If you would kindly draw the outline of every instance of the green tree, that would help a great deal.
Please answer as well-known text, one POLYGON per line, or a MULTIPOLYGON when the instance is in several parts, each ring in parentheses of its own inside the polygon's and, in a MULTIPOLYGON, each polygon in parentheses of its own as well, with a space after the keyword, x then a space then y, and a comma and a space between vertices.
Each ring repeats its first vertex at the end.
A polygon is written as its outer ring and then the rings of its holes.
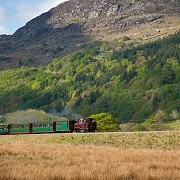
POLYGON ((158 110, 154 117, 154 121, 157 122, 164 122, 168 120, 168 116, 167 115, 164 111, 160 110, 158 110))
POLYGON ((37 90, 41 88, 40 82, 35 82, 32 86, 32 88, 33 90, 37 90))
POLYGON ((20 123, 38 122, 51 122, 60 120, 61 119, 57 116, 54 116, 45 112, 41 110, 29 109, 30 110, 20 111, 16 111, 12 113, 8 113, 3 116, 4 119, 7 124, 20 123))
POLYGON ((95 119, 97 123, 98 131, 104 132, 107 131, 107 132, 110 131, 118 131, 119 127, 117 121, 117 119, 112 117, 111 114, 105 113, 102 113, 98 114, 89 116, 92 118, 96 118, 95 119))

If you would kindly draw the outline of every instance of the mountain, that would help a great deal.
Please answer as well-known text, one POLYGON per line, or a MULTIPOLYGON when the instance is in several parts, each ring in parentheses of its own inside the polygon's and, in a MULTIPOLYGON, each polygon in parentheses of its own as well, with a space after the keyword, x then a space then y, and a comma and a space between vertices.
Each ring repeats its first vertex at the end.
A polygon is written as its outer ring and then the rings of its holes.
POLYGON ((180 79, 180 56, 179 52, 180 36, 180 31, 161 40, 136 46, 128 44, 128 40, 118 44, 116 40, 111 42, 104 42, 96 41, 82 46, 79 50, 64 57, 55 59, 45 67, 24 67, 16 69, 0 70, 0 114, 22 110, 34 109, 41 110, 52 113, 60 113, 67 109, 72 109, 71 116, 75 112, 81 116, 86 117, 92 114, 97 114, 103 112, 109 113, 118 118, 118 122, 144 122, 148 119, 157 122, 158 129, 161 122, 165 122, 171 120, 175 120, 179 118, 180 101, 179 85, 180 79), (128 46, 125 50, 117 49, 122 46, 128 46))
POLYGON ((31 20, 23 27, 19 29, 11 36, 5 35, 0 35, 0 115, 0 123, 7 119, 7 116, 14 117, 25 120, 24 115, 32 117, 25 113, 29 111, 35 113, 31 109, 41 110, 61 116, 66 111, 70 111, 70 116, 78 115, 84 117, 104 112, 110 114, 118 119, 118 123, 140 123, 136 126, 133 126, 134 130, 160 130, 163 123, 171 121, 179 120, 180 98, 179 88, 180 76, 180 56, 179 52, 180 36, 180 18, 179 14, 180 6, 179 0, 95 0, 71 0, 61 4, 47 12, 31 20), (6 113, 13 113, 9 115, 6 113))
POLYGON ((133 43, 144 43, 148 41, 156 40, 158 38, 166 36, 175 32, 180 29, 179 23, 180 19, 179 15, 180 9, 180 5, 179 0, 102 0, 71 0, 60 4, 47 12, 31 20, 23 27, 19 29, 12 35, 0 35, 0 68, 3 69, 24 66, 44 66, 51 62, 53 58, 66 55, 78 49, 82 45, 97 40, 104 40, 109 41, 120 38, 127 35, 133 43))

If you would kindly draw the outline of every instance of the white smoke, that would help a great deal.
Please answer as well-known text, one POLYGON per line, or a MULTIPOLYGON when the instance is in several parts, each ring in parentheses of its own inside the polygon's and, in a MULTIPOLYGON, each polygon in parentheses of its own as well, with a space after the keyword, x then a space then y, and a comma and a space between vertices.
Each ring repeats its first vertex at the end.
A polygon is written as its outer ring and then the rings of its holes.
POLYGON ((82 119, 83 117, 79 114, 75 113, 73 109, 71 108, 67 108, 65 109, 61 112, 57 112, 56 109, 51 109, 49 112, 54 115, 61 117, 65 117, 72 120, 82 119))

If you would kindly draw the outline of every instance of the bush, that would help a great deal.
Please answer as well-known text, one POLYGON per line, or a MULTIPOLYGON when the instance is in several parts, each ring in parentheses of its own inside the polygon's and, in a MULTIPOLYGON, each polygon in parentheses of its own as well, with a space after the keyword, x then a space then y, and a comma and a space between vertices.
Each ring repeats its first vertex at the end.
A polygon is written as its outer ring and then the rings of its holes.
POLYGON ((119 127, 118 126, 117 119, 112 117, 110 114, 106 113, 102 113, 98 114, 89 116, 92 118, 96 118, 95 119, 97 123, 98 131, 104 132, 113 131, 118 131, 119 127))
POLYGON ((163 122, 166 122, 168 120, 168 116, 167 115, 164 111, 160 110, 158 110, 154 117, 154 121, 157 122, 161 122, 159 123, 163 122))
POLYGON ((170 119, 172 120, 176 120, 179 119, 180 114, 175 108, 170 115, 170 119))
POLYGON ((146 129, 143 125, 139 124, 138 124, 134 126, 129 130, 134 131, 145 131, 146 129))
POLYGON ((135 125, 135 123, 126 123, 124 124, 120 124, 120 128, 122 132, 126 132, 131 131, 131 130, 135 125))
POLYGON ((121 39, 124 41, 127 41, 131 39, 127 36, 123 36, 121 39))

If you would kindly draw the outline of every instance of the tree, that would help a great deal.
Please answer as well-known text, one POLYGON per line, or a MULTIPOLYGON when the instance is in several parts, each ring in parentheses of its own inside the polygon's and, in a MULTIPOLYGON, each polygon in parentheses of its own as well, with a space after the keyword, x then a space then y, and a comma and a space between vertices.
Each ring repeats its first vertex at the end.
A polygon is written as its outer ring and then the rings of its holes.
POLYGON ((57 116, 54 116, 45 112, 41 110, 30 109, 28 110, 22 111, 18 111, 11 113, 6 114, 4 115, 4 119, 8 125, 9 124, 14 123, 14 124, 19 123, 42 122, 51 122, 60 120, 61 119, 57 116))
POLYGON ((158 110, 154 117, 154 121, 157 122, 163 122, 167 121, 168 118, 167 115, 164 111, 160 110, 158 110))
POLYGON ((36 82, 32 85, 32 89, 35 90, 39 90, 41 87, 40 82, 36 82))
POLYGON ((107 131, 118 131, 119 127, 118 126, 117 119, 112 117, 111 114, 105 113, 102 113, 98 114, 89 116, 92 118, 96 118, 95 119, 97 123, 98 131, 104 132, 107 131))

